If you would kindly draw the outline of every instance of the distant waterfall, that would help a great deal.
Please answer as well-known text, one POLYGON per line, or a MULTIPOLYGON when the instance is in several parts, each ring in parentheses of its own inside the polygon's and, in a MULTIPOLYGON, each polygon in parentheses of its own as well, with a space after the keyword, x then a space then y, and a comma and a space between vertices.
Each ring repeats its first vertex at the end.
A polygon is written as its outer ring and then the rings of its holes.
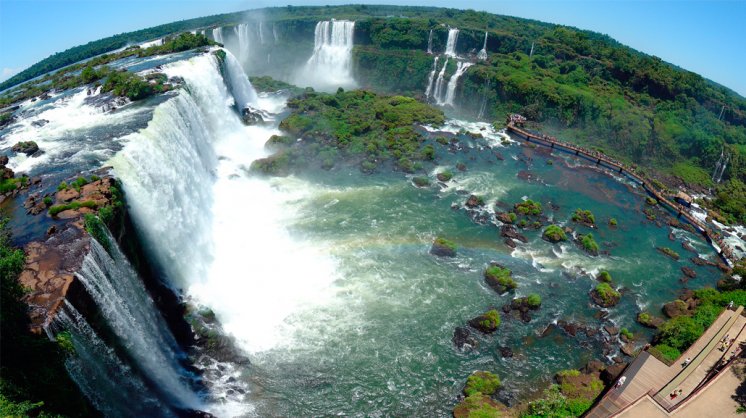
POLYGON ((445 77, 445 73, 448 63, 448 57, 446 57, 442 68, 438 75, 435 85, 435 87, 432 92, 432 96, 438 104, 441 104, 442 98, 444 93, 445 77))
POLYGON ((221 44, 224 44, 223 33, 222 34, 223 28, 221 27, 217 27, 213 29, 212 30, 212 36, 214 41, 221 44))
POLYGON ((459 33, 459 29, 455 28, 450 28, 448 34, 447 42, 446 46, 445 55, 451 57, 457 57, 457 53, 456 50, 459 33))
POLYGON ((250 55, 250 47, 249 28, 247 23, 243 23, 234 27, 234 32, 238 41, 239 57, 242 62, 246 61, 250 55))
POLYGON ((434 87, 435 75, 437 71, 438 58, 437 55, 434 59, 433 66, 431 71, 429 74, 428 79, 428 83, 426 88, 425 95, 426 99, 432 98, 431 97, 434 87))
POLYGON ((477 116, 477 120, 481 120, 484 118, 487 105, 488 93, 491 86, 491 80, 487 79, 484 84, 482 88, 482 98, 479 110, 477 116))
POLYGON ((171 417, 176 416, 153 393, 138 374, 119 359, 114 350, 102 340, 79 312, 66 300, 64 308, 59 311, 50 327, 51 333, 68 332, 75 353, 67 358, 65 365, 71 377, 94 406, 107 417, 121 417, 148 416, 171 417))
POLYGON ((721 154, 716 164, 715 169, 712 176, 712 181, 718 185, 721 181, 726 169, 730 159, 730 155, 724 148, 721 150, 721 154))
POLYGON ((276 26, 273 22, 272 28, 272 32, 274 41, 275 44, 279 42, 279 38, 276 30, 276 26))
POLYGON ((451 77, 448 83, 446 94, 442 104, 454 106, 455 91, 458 84, 459 79, 466 71, 469 67, 473 65, 472 63, 458 61, 457 68, 455 73, 451 77))
POLYGON ((144 287, 140 277, 121 252, 112 236, 106 235, 111 244, 111 256, 96 240, 91 240, 91 251, 84 259, 81 269, 75 274, 95 302, 106 321, 135 363, 163 394, 171 398, 179 407, 198 408, 199 402, 197 396, 189 387, 189 381, 192 377, 179 363, 184 357, 164 320, 144 287))
POLYGON ((260 41, 260 44, 265 44, 264 34, 263 27, 263 22, 261 21, 259 21, 258 27, 257 32, 258 30, 258 37, 260 41))
POLYGON ((432 45, 433 35, 433 31, 432 28, 429 32, 428 40, 427 53, 428 54, 432 55, 432 45))
POLYGON ((237 59, 230 52, 226 50, 226 56, 224 66, 226 72, 225 77, 239 112, 243 109, 250 105, 255 106, 257 101, 257 94, 237 59))
POLYGON ((486 49, 487 43, 488 32, 485 32, 483 47, 478 53, 477 56, 478 59, 483 61, 487 59, 488 58, 486 49))
POLYGON ((315 29, 314 52, 296 79, 296 84, 303 86, 309 85, 319 90, 332 91, 338 87, 353 88, 356 84, 352 75, 352 55, 354 28, 355 22, 342 20, 319 21, 315 29))

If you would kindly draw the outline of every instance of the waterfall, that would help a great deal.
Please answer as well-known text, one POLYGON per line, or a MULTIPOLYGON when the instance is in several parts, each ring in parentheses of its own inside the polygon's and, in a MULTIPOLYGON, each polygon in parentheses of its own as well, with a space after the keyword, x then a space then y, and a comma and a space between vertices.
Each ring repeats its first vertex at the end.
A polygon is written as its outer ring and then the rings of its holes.
POLYGON ((163 394, 173 399, 177 406, 189 408, 197 408, 199 404, 197 396, 189 387, 189 380, 193 377, 179 364, 184 357, 164 320, 143 285, 140 277, 121 252, 112 236, 107 234, 108 241, 114 244, 110 246, 111 256, 96 240, 91 240, 91 249, 84 259, 82 266, 76 275, 96 304, 107 323, 136 364, 163 394))
POLYGON ((353 88, 356 84, 352 75, 352 55, 354 28, 355 22, 343 20, 319 21, 315 27, 314 51, 299 75, 297 75, 295 84, 302 86, 309 85, 319 90, 332 91, 338 87, 353 88))
POLYGON ((442 68, 439 73, 436 81, 434 90, 432 92, 432 96, 436 101, 436 102, 440 104, 444 93, 445 77, 445 73, 448 63, 448 57, 446 57, 442 68))
POLYGON ((249 29, 247 23, 243 23, 234 27, 234 32, 238 40, 239 56, 241 61, 245 63, 248 59, 250 54, 250 46, 249 29))
POLYGON ((485 32, 483 47, 478 53, 477 56, 478 59, 483 61, 487 59, 487 53, 486 49, 487 43, 488 32, 485 32))
POLYGON ((238 112, 250 105, 255 106, 257 101, 257 94, 243 70, 240 64, 231 52, 224 50, 226 54, 224 65, 226 81, 234 99, 238 112))
POLYGON ((712 176, 712 181, 717 184, 721 182, 729 161, 730 159, 730 155, 724 148, 721 150, 721 154, 716 164, 715 169, 712 176))
POLYGON ((214 41, 221 44, 224 44, 223 35, 222 33, 223 29, 222 27, 217 27, 213 29, 212 30, 212 36, 214 41))
POLYGON ((279 38, 276 29, 276 25, 273 22, 272 28, 272 32, 275 45, 277 42, 278 44, 279 38))
POLYGON ((258 30, 258 36, 260 40, 260 44, 265 44, 264 34, 263 27, 263 22, 261 21, 259 21, 258 30))
POLYGON ((428 40, 427 53, 431 55, 433 53, 432 50, 433 31, 432 28, 429 32, 428 40))
POLYGON ((249 176, 246 171, 253 160, 268 155, 263 145, 272 134, 281 134, 277 128, 269 126, 244 126, 234 112, 225 111, 233 100, 221 77, 216 57, 202 55, 163 67, 166 75, 183 77, 186 85, 175 98, 159 105, 150 126, 128 139, 125 147, 110 163, 122 180, 135 223, 169 281, 198 303, 212 308, 226 331, 236 337, 241 347, 250 353, 273 348, 287 340, 283 330, 286 318, 304 307, 324 302, 325 292, 337 277, 335 262, 324 242, 311 242, 292 236, 287 229, 297 217, 302 198, 316 192, 315 186, 296 178, 266 180, 249 176))
POLYGON ((469 67, 473 65, 472 63, 458 61, 457 68, 455 73, 451 77, 448 83, 445 98, 441 104, 454 106, 454 102, 455 90, 457 86, 459 78, 464 74, 469 67))
POLYGON ((479 111, 477 115, 477 120, 482 120, 484 117, 487 105, 487 98, 489 90, 491 86, 491 80, 487 79, 484 84, 482 89, 483 93, 479 111))
POLYGON ((457 53, 456 50, 459 33, 459 29, 454 28, 450 28, 448 34, 447 42, 446 46, 445 55, 451 57, 457 57, 457 53))
POLYGON ((429 74, 428 78, 428 82, 425 93, 425 98, 428 99, 430 98, 433 91, 433 86, 435 79, 435 74, 437 70, 438 57, 436 56, 434 59, 433 66, 431 71, 429 74))
POLYGON ((75 353, 69 356, 64 364, 71 377, 89 400, 105 417, 121 417, 148 416, 171 417, 175 416, 167 405, 162 403, 147 386, 140 376, 122 362, 111 347, 102 340, 79 312, 66 300, 64 308, 60 310, 47 331, 50 334, 68 333, 75 353))

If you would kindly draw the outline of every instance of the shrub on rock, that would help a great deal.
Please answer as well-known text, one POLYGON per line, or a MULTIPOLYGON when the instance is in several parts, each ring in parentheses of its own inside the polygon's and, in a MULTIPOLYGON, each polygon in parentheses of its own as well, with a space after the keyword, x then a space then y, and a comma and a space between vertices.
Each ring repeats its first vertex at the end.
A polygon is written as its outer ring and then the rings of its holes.
POLYGON ((517 284, 512 277, 511 272, 509 269, 496 265, 492 265, 486 269, 484 276, 487 284, 498 293, 501 294, 514 289, 517 288, 517 284))
POLYGON ((441 237, 437 237, 434 241, 431 248, 430 253, 437 256, 442 257, 455 257, 456 253, 457 247, 455 243, 445 238, 441 237))
POLYGON ((612 307, 616 305, 619 301, 621 296, 619 292, 614 289, 607 283, 602 282, 597 285, 596 288, 591 291, 591 297, 596 304, 603 307, 612 307))
POLYGON ((501 385, 499 377, 491 372, 485 371, 476 371, 469 376, 463 391, 466 396, 471 396, 477 394, 481 394, 489 396, 495 393, 501 385))
POLYGON ((469 321, 469 323, 471 326, 484 333, 490 333, 495 332, 501 323, 501 319, 499 314, 496 310, 492 309, 479 316, 476 317, 469 321))
POLYGON ((549 225, 544 231, 542 237, 546 240, 550 242, 555 243, 562 241, 566 241, 567 237, 563 229, 557 225, 549 225))

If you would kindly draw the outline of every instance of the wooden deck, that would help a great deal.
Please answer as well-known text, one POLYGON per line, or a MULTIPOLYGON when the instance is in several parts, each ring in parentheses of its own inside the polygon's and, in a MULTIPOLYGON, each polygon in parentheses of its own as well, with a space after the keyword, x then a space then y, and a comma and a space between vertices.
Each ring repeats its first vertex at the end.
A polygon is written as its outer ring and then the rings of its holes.
POLYGON ((642 352, 625 370, 621 376, 626 376, 626 382, 619 388, 611 388, 584 417, 605 418, 613 416, 645 416, 646 412, 658 411, 665 416, 687 401, 691 395, 696 394, 706 381, 714 376, 713 370, 724 358, 728 360, 737 348, 739 341, 746 341, 746 318, 741 315, 744 307, 740 307, 735 311, 725 310, 695 343, 675 362, 671 366, 667 366, 647 352, 642 352), (737 341, 723 352, 717 349, 725 334, 737 341), (680 389, 683 392, 672 399, 669 394, 680 389), (687 358, 692 360, 687 366, 683 365, 687 358))
POLYGON ((535 142, 554 149, 559 149, 588 159, 598 165, 626 176, 639 184, 661 204, 675 212, 678 218, 683 218, 697 229, 710 244, 715 243, 713 247, 726 263, 733 266, 738 259, 719 233, 713 230, 696 218, 692 216, 686 208, 665 196, 665 194, 656 188, 651 181, 636 173, 634 168, 625 165, 599 152, 585 149, 566 142, 560 141, 555 138, 544 135, 535 134, 516 126, 512 122, 507 124, 507 129, 530 142, 535 142))

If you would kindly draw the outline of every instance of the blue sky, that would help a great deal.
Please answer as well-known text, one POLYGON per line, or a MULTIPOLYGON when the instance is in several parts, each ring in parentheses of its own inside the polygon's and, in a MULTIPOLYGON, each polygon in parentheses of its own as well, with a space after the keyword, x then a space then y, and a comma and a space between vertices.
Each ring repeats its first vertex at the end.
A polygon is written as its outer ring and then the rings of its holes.
MULTIPOLYGON (((712 79, 746 96, 746 0, 721 1, 717 0, 694 1, 680 0, 542 0, 464 0, 460 1, 446 0, 380 0, 364 3, 379 4, 404 4, 467 8, 573 26, 607 34, 625 44, 712 79)), ((188 18, 269 6, 324 4, 346 4, 354 2, 329 0, 316 2, 285 0, 234 1, 148 0, 103 0, 91 1, 55 0, 0 0, 0 81, 55 52, 107 36, 188 18)))

